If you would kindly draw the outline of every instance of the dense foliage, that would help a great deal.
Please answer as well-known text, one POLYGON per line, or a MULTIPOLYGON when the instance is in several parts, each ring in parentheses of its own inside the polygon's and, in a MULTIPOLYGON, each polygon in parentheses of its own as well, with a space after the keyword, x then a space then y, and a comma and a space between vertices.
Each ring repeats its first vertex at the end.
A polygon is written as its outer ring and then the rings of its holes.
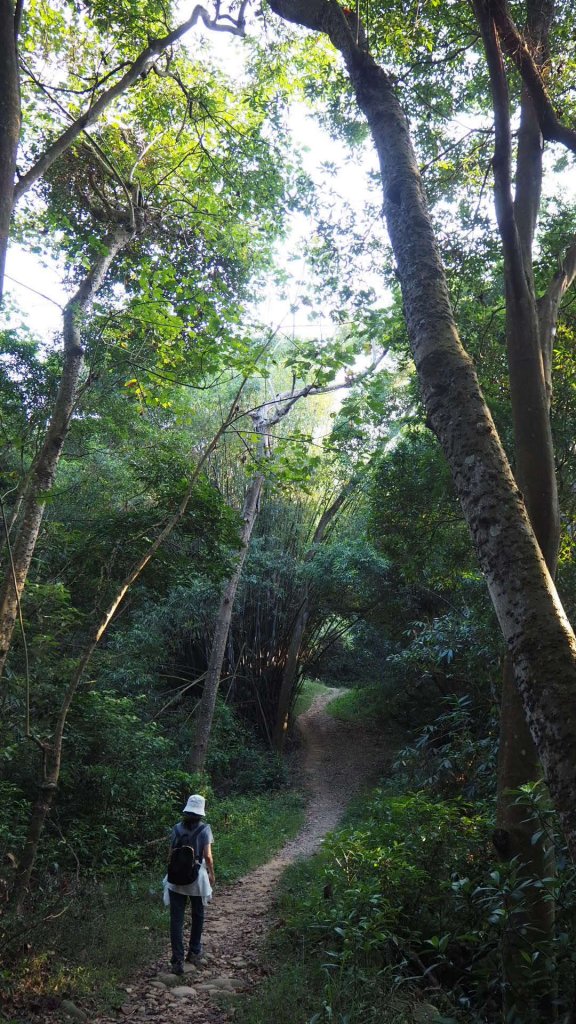
MULTIPOLYGON (((293 32, 266 8, 217 4, 184 23, 176 5, 131 1, 109 8, 100 2, 7 5, 8 23, 0 22, 0 75, 17 38, 20 112, 0 96, 0 167, 15 159, 15 195, 0 182, 0 200, 34 295, 41 260, 61 283, 47 299, 61 316, 54 331, 26 313, 27 300, 6 294, 0 327, 0 606, 0 936, 2 976, 25 1013, 29 995, 98 984, 87 969, 117 958, 120 973, 138 959, 137 943, 123 956, 118 894, 128 890, 136 935, 151 928, 150 952, 161 926, 148 902, 163 862, 166 832, 188 793, 197 788, 211 799, 221 878, 235 878, 268 855, 301 820, 292 769, 298 756, 289 725, 304 677, 352 687, 333 712, 395 734, 394 783, 378 789, 328 842, 317 863, 295 869, 287 881, 278 956, 300 943, 302 963, 286 965, 245 1020, 282 1020, 282 1000, 311 1022, 534 1020, 539 1012, 567 1012, 574 999, 574 871, 542 783, 532 774, 512 796, 497 773, 503 645, 446 461, 423 408, 409 349, 397 269, 379 219, 376 160, 342 65, 325 39, 293 32), (231 582, 235 584, 215 684, 219 689, 204 772, 193 772, 198 720, 231 582), (497 844, 505 799, 520 807, 525 843, 557 861, 548 875, 497 844), (522 938, 515 967, 528 1002, 517 1011, 504 950, 517 921, 522 938), (524 924, 538 903, 556 906, 553 931, 543 937, 524 924), (312 124, 321 141, 307 153, 301 124, 312 124), (17 146, 5 159, 7 122, 18 126, 17 146), (258 499, 250 516, 243 502, 257 483, 258 499), (57 950, 62 966, 48 967, 49 949, 57 950)), ((514 330, 509 244, 499 216, 503 192, 495 150, 504 121, 482 35, 483 3, 460 7, 431 3, 343 6, 348 34, 387 69, 411 125, 455 316, 507 454, 521 480, 542 439, 521 437, 511 336, 514 330), (496 218, 488 194, 496 175, 496 218)), ((553 440, 551 476, 559 491, 557 585, 568 613, 576 607, 574 434, 576 423, 574 342, 575 200, 565 172, 574 150, 547 147, 544 163, 525 175, 523 140, 535 130, 516 64, 515 47, 500 95, 511 115, 508 162, 518 161, 514 202, 524 260, 521 275, 540 314, 560 289, 548 340, 539 357, 553 440)), ((528 3, 512 7, 543 69, 547 98, 567 125, 573 116, 574 16, 569 4, 528 3)))

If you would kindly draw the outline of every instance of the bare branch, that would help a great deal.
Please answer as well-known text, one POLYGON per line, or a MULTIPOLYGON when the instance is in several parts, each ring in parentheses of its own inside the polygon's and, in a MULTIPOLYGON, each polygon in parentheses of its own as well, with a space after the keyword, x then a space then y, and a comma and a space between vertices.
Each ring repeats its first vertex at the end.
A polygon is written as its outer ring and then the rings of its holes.
POLYGON ((380 354, 365 371, 348 377, 345 381, 329 385, 307 385, 296 391, 293 389, 289 392, 282 393, 273 400, 258 407, 256 413, 267 405, 274 405, 278 407, 278 411, 276 415, 266 421, 267 426, 273 426, 286 416, 295 403, 304 397, 330 393, 344 388, 348 388, 360 382, 370 376, 382 361, 388 350, 384 348, 380 354))

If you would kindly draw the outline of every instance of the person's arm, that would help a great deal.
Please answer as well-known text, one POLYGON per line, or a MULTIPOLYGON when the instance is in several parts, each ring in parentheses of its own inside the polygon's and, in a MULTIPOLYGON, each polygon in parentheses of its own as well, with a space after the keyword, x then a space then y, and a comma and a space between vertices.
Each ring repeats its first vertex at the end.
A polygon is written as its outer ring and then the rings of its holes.
POLYGON ((214 865, 213 860, 211 843, 207 843, 203 849, 203 858, 206 864, 210 883, 213 886, 215 882, 214 865))

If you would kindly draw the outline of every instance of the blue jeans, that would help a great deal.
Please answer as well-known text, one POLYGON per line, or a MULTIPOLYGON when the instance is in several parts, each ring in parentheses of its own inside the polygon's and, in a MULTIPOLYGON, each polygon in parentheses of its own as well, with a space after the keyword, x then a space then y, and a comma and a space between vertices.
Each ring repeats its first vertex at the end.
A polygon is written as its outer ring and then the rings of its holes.
POLYGON ((204 921, 204 906, 200 896, 189 896, 169 890, 170 906, 170 935, 172 951, 171 964, 183 963, 184 959, 184 938, 183 940, 185 911, 187 900, 190 899, 192 907, 192 913, 191 928, 188 953, 199 954, 201 950, 201 938, 204 921))

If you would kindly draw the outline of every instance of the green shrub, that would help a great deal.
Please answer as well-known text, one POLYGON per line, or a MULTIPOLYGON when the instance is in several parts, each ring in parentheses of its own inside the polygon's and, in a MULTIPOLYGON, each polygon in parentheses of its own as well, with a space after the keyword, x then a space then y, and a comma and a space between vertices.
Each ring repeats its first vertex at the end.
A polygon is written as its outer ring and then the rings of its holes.
POLYGON ((447 798, 462 795, 467 798, 494 799, 497 775, 498 723, 497 708, 484 702, 475 702, 467 695, 462 696, 450 695, 442 700, 443 711, 429 724, 425 726, 415 740, 398 752, 394 768, 396 773, 401 775, 408 788, 424 788, 429 792, 447 798))
POLYGON ((447 898, 455 875, 464 863, 479 863, 486 851, 489 823, 480 815, 471 815, 464 804, 433 803, 421 794, 404 797, 391 797, 377 790, 359 822, 336 834, 330 842, 330 859, 324 870, 325 882, 330 888, 331 898, 318 903, 315 926, 332 934, 331 955, 338 962, 361 959, 383 965, 389 962, 392 948, 408 953, 411 948, 421 948, 435 933, 454 929, 454 909, 447 898))
POLYGON ((216 792, 223 796, 234 794, 267 792, 281 788, 287 784, 288 776, 286 765, 278 754, 262 746, 253 732, 240 719, 231 706, 222 701, 218 701, 214 719, 206 765, 207 772, 212 780, 216 792))
MULTIPOLYGON (((481 928, 481 909, 462 900, 462 879, 481 879, 487 852, 491 822, 482 814, 473 814, 463 801, 434 802, 419 794, 398 798, 379 789, 349 817, 349 824, 326 839, 323 851, 311 862, 294 866, 287 873, 279 910, 284 924, 283 935, 274 940, 274 962, 293 959, 288 951, 297 948, 308 973, 306 983, 315 993, 315 1013, 309 1013, 309 1021, 369 1022, 411 1020, 408 1010, 394 1003, 391 994, 398 988, 428 993, 428 973, 455 995, 449 1000, 438 987, 438 1020, 474 1020, 466 1008, 470 998, 468 968, 473 959, 486 960, 492 979, 498 974, 494 940, 481 928)), ((262 1019, 254 1009, 246 1012, 245 1021, 262 1019)))

